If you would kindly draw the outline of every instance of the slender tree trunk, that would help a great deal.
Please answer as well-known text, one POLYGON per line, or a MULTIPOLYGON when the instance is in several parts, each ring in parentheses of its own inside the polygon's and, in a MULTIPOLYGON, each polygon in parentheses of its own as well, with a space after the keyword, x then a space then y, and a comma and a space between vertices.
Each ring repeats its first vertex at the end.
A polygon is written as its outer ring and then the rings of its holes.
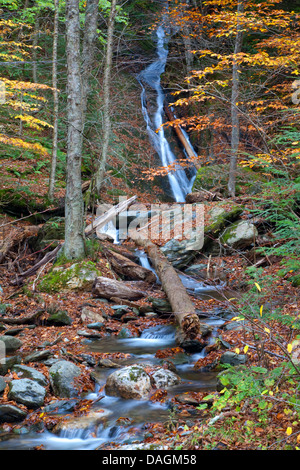
MULTIPOLYGON (((237 104, 239 93, 239 87, 240 83, 239 74, 239 67, 237 62, 234 58, 233 64, 232 77, 231 111, 232 134, 231 137, 231 152, 229 173, 228 188, 229 194, 231 197, 235 197, 236 185, 236 180, 237 160, 239 144, 239 114, 237 104)), ((236 37, 234 55, 240 53, 242 49, 243 33, 238 19, 237 28, 237 33, 236 37)), ((244 9, 242 0, 238 2, 237 14, 243 13, 244 9)))
POLYGON ((55 11, 54 16, 54 23, 53 46, 53 51, 52 58, 53 62, 52 67, 52 76, 53 98, 53 114, 54 118, 53 123, 52 153, 50 174, 49 183, 48 196, 51 201, 54 195, 55 178, 57 159, 57 148, 58 126, 58 116, 59 104, 57 84, 57 56, 58 34, 58 27, 59 5, 59 0, 54 0, 55 11))
POLYGON ((97 36, 98 12, 99 4, 99 0, 87 0, 86 4, 85 21, 83 42, 82 53, 82 65, 81 69, 82 85, 82 102, 83 116, 85 116, 87 107, 87 102, 88 96, 90 89, 90 85, 89 78, 92 66, 94 55, 95 47, 95 43, 97 36))
POLYGON ((111 8, 108 23, 106 54, 103 88, 104 98, 103 123, 103 130, 104 128, 102 151, 95 179, 95 186, 97 194, 99 194, 103 183, 108 153, 111 126, 110 113, 110 89, 111 71, 113 47, 113 38, 115 23, 115 19, 117 11, 117 0, 111 0, 111 8))
POLYGON ((36 84, 38 82, 37 75, 37 50, 39 31, 39 17, 37 14, 34 29, 33 48, 33 80, 36 84))
POLYGON ((81 186, 82 138, 83 126, 82 97, 80 57, 80 32, 79 9, 79 0, 67 0, 66 5, 67 70, 67 92, 68 96, 67 111, 68 130, 67 143, 67 175, 65 205, 65 235, 64 254, 69 259, 81 258, 85 256, 83 205, 83 198, 81 186))

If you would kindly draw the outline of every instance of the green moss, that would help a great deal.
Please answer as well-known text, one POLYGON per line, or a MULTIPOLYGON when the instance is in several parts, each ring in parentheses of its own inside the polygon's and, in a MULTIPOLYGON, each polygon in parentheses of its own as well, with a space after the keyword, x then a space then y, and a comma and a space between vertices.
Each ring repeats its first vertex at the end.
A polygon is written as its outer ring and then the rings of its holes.
MULTIPOLYGON (((196 178, 194 182, 192 191, 202 190, 200 189, 209 190, 216 190, 226 195, 228 191, 227 189, 229 170, 228 164, 221 164, 219 165, 208 165, 198 169, 196 178)), ((244 187, 248 191, 252 192, 253 194, 259 190, 260 185, 263 180, 263 177, 249 168, 243 167, 238 167, 236 179, 236 191, 237 195, 242 193, 244 187)))
POLYGON ((42 279, 39 285, 39 290, 43 292, 53 293, 68 289, 71 290, 82 290, 90 288, 95 278, 101 276, 101 272, 97 269, 95 264, 91 261, 82 261, 78 263, 74 263, 71 267, 56 266, 42 279))

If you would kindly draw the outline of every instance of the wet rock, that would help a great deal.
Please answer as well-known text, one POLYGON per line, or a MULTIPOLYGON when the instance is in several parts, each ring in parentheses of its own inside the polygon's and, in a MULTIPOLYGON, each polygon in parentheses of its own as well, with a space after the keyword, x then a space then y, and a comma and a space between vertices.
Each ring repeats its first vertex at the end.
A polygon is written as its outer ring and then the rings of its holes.
POLYGON ((26 366, 22 364, 18 364, 13 366, 12 370, 17 373, 17 375, 21 378, 27 378, 35 381, 41 385, 43 386, 47 386, 48 382, 44 374, 31 367, 26 366))
POLYGON ((124 367, 112 373, 107 379, 105 391, 108 395, 119 396, 125 399, 148 399, 150 393, 153 388, 165 389, 173 386, 181 381, 180 377, 172 371, 161 367, 155 368, 153 366, 145 364, 136 364, 124 367))
POLYGON ((177 374, 170 370, 163 368, 161 368, 157 370, 151 375, 152 380, 154 380, 155 386, 160 389, 165 389, 173 386, 176 385, 181 382, 181 379, 177 374))
POLYGON ((50 367, 49 372, 50 382, 55 395, 64 398, 73 397, 78 395, 78 392, 75 387, 74 383, 74 379, 80 375, 81 371, 79 367, 70 362, 65 360, 57 361, 53 366, 50 367))
POLYGON ((43 411, 47 413, 54 414, 63 414, 74 411, 80 401, 81 400, 73 398, 75 399, 65 400, 55 400, 51 402, 43 408, 43 411))
POLYGON ((163 313, 168 313, 172 312, 172 308, 168 300, 159 298, 154 298, 150 297, 147 299, 151 302, 153 310, 156 312, 163 313))
POLYGON ((114 372, 108 377, 106 382, 105 391, 107 395, 115 396, 119 396, 125 399, 147 399, 149 395, 151 388, 151 381, 149 376, 141 365, 131 365, 114 372))
POLYGON ((139 337, 138 333, 133 332, 129 329, 124 327, 124 328, 121 329, 117 336, 117 337, 122 339, 129 338, 139 337))
POLYGON ((13 380, 9 382, 9 386, 8 399, 13 400, 19 403, 23 404, 29 408, 35 409, 41 407, 44 403, 46 392, 45 388, 36 382, 30 379, 24 378, 26 379, 13 380))
POLYGON ((1 393, 5 390, 6 386, 6 383, 3 377, 0 376, 0 393, 1 393))
POLYGON ((14 336, 5 335, 0 337, 0 341, 4 342, 5 351, 7 352, 11 352, 15 351, 21 347, 23 343, 22 342, 20 339, 14 337, 14 336))
POLYGON ((110 410, 104 409, 100 409, 95 411, 91 411, 87 414, 83 416, 67 418, 61 421, 54 427, 52 431, 56 434, 57 433, 71 431, 72 433, 76 430, 90 428, 99 424, 107 419, 112 413, 110 410))
POLYGON ((26 417, 27 416, 27 412, 20 408, 14 405, 6 404, 1 404, 0 407, 0 423, 10 423, 23 421, 26 417))

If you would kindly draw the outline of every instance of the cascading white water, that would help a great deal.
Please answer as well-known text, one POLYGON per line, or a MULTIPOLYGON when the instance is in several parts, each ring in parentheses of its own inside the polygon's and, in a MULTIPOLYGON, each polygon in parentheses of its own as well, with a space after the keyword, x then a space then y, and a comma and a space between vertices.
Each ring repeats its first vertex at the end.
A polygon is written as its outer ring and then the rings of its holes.
MULTIPOLYGON (((163 27, 159 26, 157 30, 157 59, 138 75, 138 79, 142 88, 141 98, 143 115, 147 126, 147 130, 151 141, 155 149, 159 155, 163 166, 166 167, 171 164, 176 164, 176 157, 172 151, 164 133, 163 122, 163 109, 165 97, 161 85, 161 75, 164 71, 168 55, 168 51, 166 47, 167 39, 163 27), (157 106, 155 113, 152 119, 150 118, 146 102, 146 90, 143 83, 148 85, 155 90, 157 98, 156 100, 157 106)), ((194 178, 189 179, 184 169, 183 170, 178 164, 174 171, 169 171, 168 175, 169 182, 173 195, 175 202, 185 202, 186 195, 191 191, 194 178)))

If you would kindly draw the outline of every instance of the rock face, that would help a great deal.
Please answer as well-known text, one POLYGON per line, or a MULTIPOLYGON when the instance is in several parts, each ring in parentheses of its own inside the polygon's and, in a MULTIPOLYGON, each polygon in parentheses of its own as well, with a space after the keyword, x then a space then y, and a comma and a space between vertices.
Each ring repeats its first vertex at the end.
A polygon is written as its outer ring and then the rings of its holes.
POLYGON ((79 367, 68 361, 63 360, 57 362, 51 366, 49 370, 50 382, 53 389, 55 395, 63 398, 67 398, 77 396, 78 392, 74 385, 74 379, 80 375, 81 371, 79 367))
POLYGON ((146 369, 147 365, 135 364, 123 368, 112 373, 107 379, 105 391, 108 395, 117 396, 127 399, 148 399, 152 388, 168 388, 177 384, 181 381, 180 377, 169 370, 161 368, 152 370, 150 375, 146 369))
POLYGON ((238 221, 233 224, 224 231, 220 238, 220 242, 225 245, 233 249, 243 249, 248 247, 253 244, 255 240, 258 235, 258 232, 254 224, 252 224, 246 221, 238 221))
POLYGON ((9 384, 9 391, 8 396, 9 400, 14 400, 18 403, 23 404, 29 408, 33 408, 33 409, 41 407, 44 403, 46 392, 45 388, 36 382, 30 379, 25 378, 25 379, 16 380, 12 380, 9 384))

